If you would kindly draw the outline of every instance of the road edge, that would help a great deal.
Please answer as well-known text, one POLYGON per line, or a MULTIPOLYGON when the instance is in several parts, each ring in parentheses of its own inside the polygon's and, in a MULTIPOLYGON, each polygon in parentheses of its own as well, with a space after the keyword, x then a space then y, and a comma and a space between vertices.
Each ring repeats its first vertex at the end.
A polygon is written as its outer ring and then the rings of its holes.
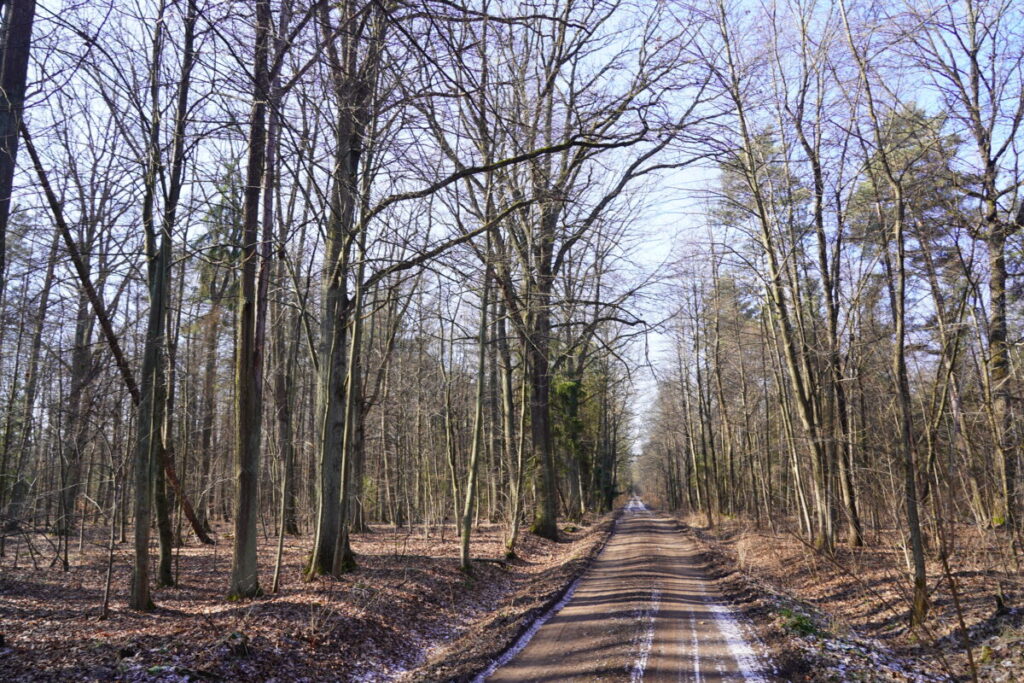
POLYGON ((530 586, 508 596, 491 611, 471 625, 465 632, 434 655, 424 664, 409 673, 403 680, 418 681, 446 681, 450 683, 469 683, 515 646, 524 635, 558 603, 586 572, 606 546, 624 509, 620 507, 594 522, 599 539, 582 554, 571 558, 556 569, 559 574, 556 586, 540 595, 532 595, 530 586), (486 646, 480 647, 479 642, 488 642, 486 646), (480 638, 484 632, 489 634, 487 638, 480 638))
POLYGON ((766 652, 772 658, 778 680, 795 681, 819 680, 826 681, 863 680, 926 683, 947 679, 940 673, 918 669, 918 664, 898 655, 881 644, 851 632, 841 634, 834 631, 828 614, 757 575, 742 568, 731 552, 719 544, 717 539, 702 529, 690 526, 677 516, 673 516, 682 531, 690 536, 701 550, 709 569, 709 577, 716 582, 726 598, 751 626, 766 652))

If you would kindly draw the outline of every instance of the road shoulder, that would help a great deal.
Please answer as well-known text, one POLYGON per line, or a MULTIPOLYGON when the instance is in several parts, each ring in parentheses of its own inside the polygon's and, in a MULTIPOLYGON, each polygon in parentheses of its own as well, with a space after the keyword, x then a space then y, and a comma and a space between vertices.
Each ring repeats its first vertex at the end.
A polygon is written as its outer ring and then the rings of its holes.
POLYGON ((708 574, 721 594, 752 628, 775 667, 775 675, 782 681, 893 681, 923 683, 946 680, 939 672, 926 670, 921 663, 901 657, 878 642, 861 637, 848 629, 841 633, 836 630, 828 615, 769 581, 743 569, 740 558, 705 529, 689 526, 682 519, 676 518, 681 530, 691 537, 703 554, 708 574))
POLYGON ((400 681, 452 681, 460 683, 471 681, 514 645, 528 629, 562 599, 566 592, 585 572, 604 547, 612 532, 617 518, 621 513, 621 509, 598 519, 582 538, 578 539, 564 562, 533 576, 525 583, 509 594, 488 613, 468 626, 462 635, 450 642, 436 646, 423 665, 407 673, 400 681))

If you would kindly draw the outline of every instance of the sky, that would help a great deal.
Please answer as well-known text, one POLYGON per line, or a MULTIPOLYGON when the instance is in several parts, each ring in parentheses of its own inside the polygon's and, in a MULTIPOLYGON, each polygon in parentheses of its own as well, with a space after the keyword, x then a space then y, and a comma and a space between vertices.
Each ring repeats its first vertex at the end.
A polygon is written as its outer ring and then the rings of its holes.
MULTIPOLYGON (((648 273, 661 269, 679 258, 694 246, 708 243, 701 201, 716 177, 716 170, 705 165, 678 170, 665 177, 638 229, 645 235, 637 255, 638 267, 648 273)), ((671 362, 672 344, 670 337, 659 329, 652 329, 646 335, 647 353, 650 363, 637 366, 634 378, 635 394, 633 398, 634 428, 637 439, 634 445, 634 455, 638 454, 645 438, 646 429, 645 420, 652 410, 656 395, 658 376, 671 362)), ((665 320, 672 314, 676 305, 670 294, 656 292, 654 296, 645 298, 646 310, 636 312, 650 322, 665 320)), ((654 286, 664 290, 663 284, 654 286)))

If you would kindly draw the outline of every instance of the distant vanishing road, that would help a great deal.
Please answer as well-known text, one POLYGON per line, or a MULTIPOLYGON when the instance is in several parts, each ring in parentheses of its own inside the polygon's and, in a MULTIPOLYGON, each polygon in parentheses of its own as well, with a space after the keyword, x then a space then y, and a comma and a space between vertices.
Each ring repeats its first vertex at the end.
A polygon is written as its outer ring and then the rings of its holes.
POLYGON ((495 682, 632 681, 763 681, 771 679, 765 664, 744 637, 744 630, 703 573, 695 546, 668 517, 650 511, 636 498, 625 509, 609 542, 576 587, 569 602, 543 624, 519 653, 485 680, 495 682))

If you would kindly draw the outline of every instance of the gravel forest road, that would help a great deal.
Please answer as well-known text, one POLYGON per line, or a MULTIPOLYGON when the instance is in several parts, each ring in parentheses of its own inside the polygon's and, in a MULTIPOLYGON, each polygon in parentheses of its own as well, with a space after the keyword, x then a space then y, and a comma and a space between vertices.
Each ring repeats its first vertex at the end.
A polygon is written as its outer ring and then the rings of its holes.
POLYGON ((488 682, 641 681, 770 681, 770 669, 744 638, 744 630, 704 573, 697 549, 671 518, 651 511, 636 497, 627 506, 605 548, 579 582, 566 603, 538 628, 512 659, 485 678, 488 682))

